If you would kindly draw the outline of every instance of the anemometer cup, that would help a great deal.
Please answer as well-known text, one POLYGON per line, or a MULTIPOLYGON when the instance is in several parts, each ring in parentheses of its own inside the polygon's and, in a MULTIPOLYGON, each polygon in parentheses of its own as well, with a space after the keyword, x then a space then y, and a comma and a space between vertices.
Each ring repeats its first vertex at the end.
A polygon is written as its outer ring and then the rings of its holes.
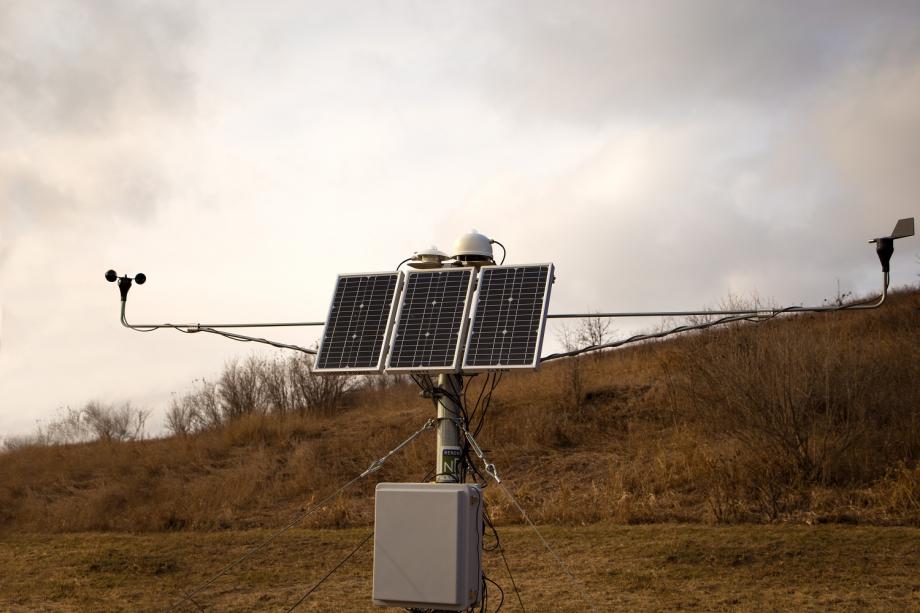
POLYGON ((117 282, 121 297, 121 302, 126 302, 128 293, 134 280, 139 285, 146 283, 146 275, 142 273, 138 273, 133 279, 127 276, 118 277, 116 271, 110 269, 105 274, 105 279, 109 282, 117 282))

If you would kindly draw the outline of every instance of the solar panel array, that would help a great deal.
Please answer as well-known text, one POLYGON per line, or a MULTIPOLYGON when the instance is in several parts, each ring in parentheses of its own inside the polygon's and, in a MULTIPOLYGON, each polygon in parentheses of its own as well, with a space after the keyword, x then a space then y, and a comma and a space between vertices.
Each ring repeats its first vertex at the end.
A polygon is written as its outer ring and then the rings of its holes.
POLYGON ((382 369, 383 355, 388 337, 400 281, 400 272, 340 275, 337 281, 331 306, 316 359, 316 370, 328 372, 378 372, 382 369))
POLYGON ((545 325, 545 319, 553 273, 552 264, 539 265, 482 267, 478 292, 462 367, 470 371, 504 368, 535 368, 538 363, 545 325))
POLYGON ((316 371, 323 372, 375 373, 385 370, 408 372, 456 372, 461 369, 460 357, 463 353, 462 370, 475 371, 537 367, 543 338, 553 270, 552 264, 511 266, 486 266, 478 270, 469 267, 420 270, 412 270, 404 274, 397 272, 339 275, 316 361, 316 371), (470 305, 477 273, 479 282, 474 305, 470 305))
POLYGON ((450 268, 452 269, 415 270, 408 272, 402 299, 394 329, 386 370, 442 372, 455 372, 459 365, 459 356, 468 310, 474 272, 473 268, 450 268))

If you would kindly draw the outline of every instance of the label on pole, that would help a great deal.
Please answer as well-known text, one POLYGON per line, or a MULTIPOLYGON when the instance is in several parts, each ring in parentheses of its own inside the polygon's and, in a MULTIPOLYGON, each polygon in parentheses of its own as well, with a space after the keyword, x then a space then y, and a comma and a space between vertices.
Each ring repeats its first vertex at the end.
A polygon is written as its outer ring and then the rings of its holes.
POLYGON ((448 447, 442 449, 441 466, 440 472, 443 474, 455 475, 455 476, 459 475, 460 469, 460 458, 462 454, 462 450, 458 447, 448 447))

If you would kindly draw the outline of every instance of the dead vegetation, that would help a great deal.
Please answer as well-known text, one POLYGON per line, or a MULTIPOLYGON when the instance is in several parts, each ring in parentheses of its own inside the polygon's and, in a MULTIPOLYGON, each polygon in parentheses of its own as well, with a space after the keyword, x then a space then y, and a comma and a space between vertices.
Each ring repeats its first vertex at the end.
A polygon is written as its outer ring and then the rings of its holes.
MULTIPOLYGON (((920 524, 920 348, 920 291, 893 294, 884 310, 790 317, 757 325, 742 325, 549 364, 536 373, 508 373, 497 388, 480 442, 537 522, 583 524, 607 520, 627 524, 654 522, 840 522, 920 524)), ((175 437, 125 441, 116 436, 88 443, 21 445, 0 455, 0 527, 19 532, 106 530, 133 531, 211 530, 273 526, 360 472, 434 414, 415 387, 401 381, 332 380, 334 389, 314 388, 307 370, 299 383, 293 360, 253 361, 230 366, 215 384, 202 381, 173 405, 186 412, 176 417, 175 437)), ((371 524, 373 480, 366 480, 310 518, 309 527, 339 527, 371 524)), ((429 433, 407 448, 373 479, 392 481, 419 481, 431 468, 434 440, 429 433)), ((497 522, 519 522, 513 508, 491 487, 486 496, 497 522)))
MULTIPOLYGON (((543 531, 563 558, 572 562, 572 569, 601 611, 913 611, 920 605, 920 576, 915 569, 920 550, 920 529, 859 526, 699 526, 670 524, 622 526, 606 522, 584 527, 545 527, 543 531)), ((5 537, 0 548, 0 609, 7 611, 164 611, 192 585, 200 583, 267 534, 265 530, 147 534, 89 533, 54 535, 19 534, 5 537)), ((369 534, 368 527, 341 530, 293 530, 281 536, 272 547, 240 565, 196 597, 200 608, 187 604, 178 611, 284 611, 369 534)), ((588 608, 526 526, 501 528, 502 542, 526 611, 580 612, 588 608)), ((370 603, 373 547, 366 545, 297 609, 306 611, 380 611, 370 603)), ((485 552, 484 571, 505 588, 503 611, 521 611, 498 552, 485 552)), ((490 587, 490 610, 496 610, 500 595, 490 587)))

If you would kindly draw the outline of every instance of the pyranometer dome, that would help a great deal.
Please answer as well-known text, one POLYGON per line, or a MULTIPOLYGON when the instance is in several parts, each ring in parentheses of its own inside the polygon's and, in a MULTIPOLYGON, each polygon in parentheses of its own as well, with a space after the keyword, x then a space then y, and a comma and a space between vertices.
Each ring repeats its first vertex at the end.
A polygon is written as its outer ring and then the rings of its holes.
POLYGON ((468 261, 487 260, 493 260, 493 252, 490 239, 474 229, 458 238, 453 247, 452 253, 452 257, 458 260, 468 261))
POLYGON ((409 264, 410 267, 418 269, 438 268, 441 267, 441 263, 449 258, 448 255, 433 245, 427 249, 416 252, 409 264))

